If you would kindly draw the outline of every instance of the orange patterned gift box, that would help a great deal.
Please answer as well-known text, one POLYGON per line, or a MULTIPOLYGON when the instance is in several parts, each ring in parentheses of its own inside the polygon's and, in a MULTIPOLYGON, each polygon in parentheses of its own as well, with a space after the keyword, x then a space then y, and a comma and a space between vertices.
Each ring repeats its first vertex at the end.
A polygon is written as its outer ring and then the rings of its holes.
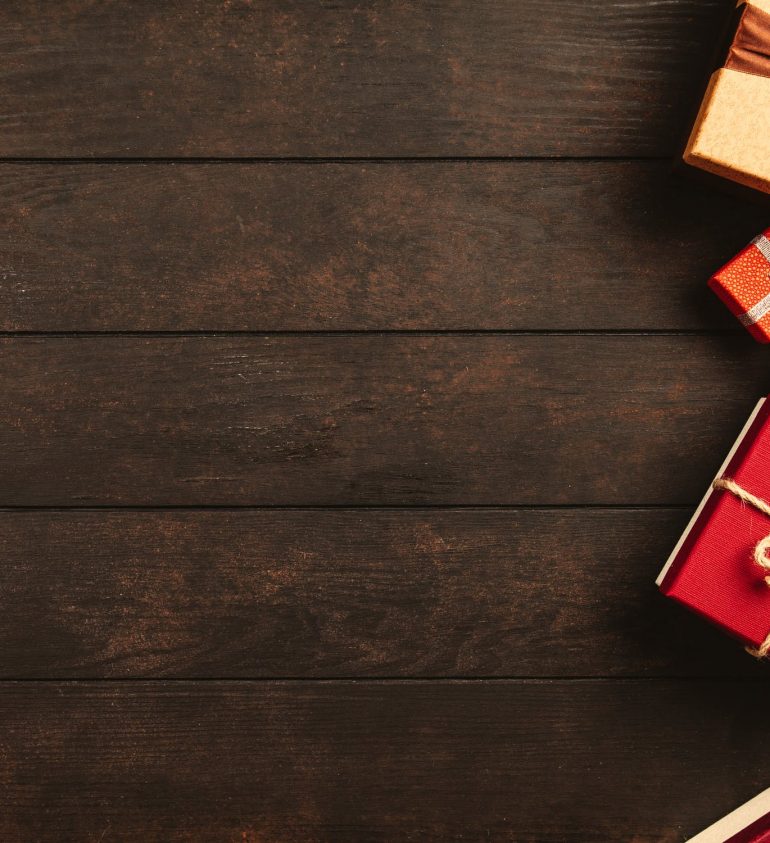
POLYGON ((764 343, 770 342, 770 228, 756 238, 731 261, 716 273, 709 281, 709 285, 724 302, 731 311, 748 330, 757 341, 764 343))

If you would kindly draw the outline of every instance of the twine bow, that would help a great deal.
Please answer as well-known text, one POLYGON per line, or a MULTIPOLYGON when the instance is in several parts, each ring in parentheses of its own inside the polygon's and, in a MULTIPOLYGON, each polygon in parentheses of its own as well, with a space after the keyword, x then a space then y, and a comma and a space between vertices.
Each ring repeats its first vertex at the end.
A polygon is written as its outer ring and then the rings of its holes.
MULTIPOLYGON (((712 488, 729 492, 745 503, 750 505, 770 518, 770 503, 754 495, 746 490, 731 478, 721 478, 714 481, 712 488)), ((753 552, 753 561, 765 573, 764 582, 770 589, 770 533, 755 544, 753 552)), ((746 648, 748 653, 759 659, 767 657, 770 652, 770 633, 758 649, 746 648)))

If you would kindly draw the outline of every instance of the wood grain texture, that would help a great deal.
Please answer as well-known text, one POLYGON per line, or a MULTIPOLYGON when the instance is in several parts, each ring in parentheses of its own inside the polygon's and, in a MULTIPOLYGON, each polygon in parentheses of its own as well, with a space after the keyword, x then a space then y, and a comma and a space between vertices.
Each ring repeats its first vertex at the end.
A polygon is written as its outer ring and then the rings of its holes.
POLYGON ((653 578, 752 406, 770 386, 767 358, 704 288, 706 276, 767 223, 758 208, 669 177, 667 163, 631 159, 674 155, 680 147, 729 0, 431 0, 416 5, 397 0, 175 0, 8 2, 0 5, 0 331, 75 335, 0 337, 0 790, 0 841, 59 842, 515 841, 523 843, 679 843, 768 785, 770 733, 765 712, 768 673, 728 638, 657 594, 653 578), (701 331, 673 336, 611 335, 607 331, 701 331), (151 332, 231 332, 244 336, 160 336, 151 332))
POLYGON ((278 841, 535 840, 547 843, 653 843, 682 841, 766 786, 770 735, 765 716, 767 683, 724 684, 709 682, 658 682, 574 683, 231 683, 5 684, 0 687, 0 771, 4 802, 0 830, 6 840, 47 840, 53 828, 60 841, 218 841, 278 841))
POLYGON ((116 331, 450 329, 670 329, 737 328, 737 323, 705 287, 705 279, 766 226, 766 210, 669 176, 669 165, 650 162, 518 162, 296 164, 5 166, 0 169, 0 203, 5 235, 0 246, 0 331, 116 331))
POLYGON ((735 643, 661 597, 652 582, 690 515, 687 511, 497 510, 284 510, 280 511, 92 512, 8 512, 0 514, 0 592, 4 595, 0 626, 1 676, 14 678, 135 677, 256 677, 757 675, 765 671, 735 643))
POLYGON ((78 505, 575 504, 695 504, 757 400, 770 386, 764 349, 742 334, 734 336, 362 335, 255 337, 132 337, 6 338, 0 341, 0 444, 5 460, 0 505, 78 505))
POLYGON ((393 0, 384 3, 227 0, 177 0, 159 5, 151 0, 132 3, 129 15, 122 4, 69 0, 54 4, 7 0, 0 11, 5 56, 0 97, 0 156, 159 156, 606 155, 673 154, 682 136, 729 3, 718 0, 674 0, 664 3, 611 0, 484 0, 472 4, 442 0, 414 4, 393 0))

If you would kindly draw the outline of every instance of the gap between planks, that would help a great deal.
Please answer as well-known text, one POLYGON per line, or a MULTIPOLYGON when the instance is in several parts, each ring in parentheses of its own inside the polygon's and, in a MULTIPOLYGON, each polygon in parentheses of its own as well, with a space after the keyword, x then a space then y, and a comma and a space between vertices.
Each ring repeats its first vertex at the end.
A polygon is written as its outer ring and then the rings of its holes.
POLYGON ((127 165, 160 164, 178 165, 243 164, 350 164, 458 163, 583 162, 593 163, 632 162, 650 162, 673 161, 673 156, 639 155, 578 156, 560 155, 531 155, 527 156, 352 156, 285 157, 275 156, 251 157, 154 157, 150 156, 124 157, 100 157, 96 158, 80 157, 0 157, 0 164, 17 165, 127 165))
POLYGON ((590 503, 560 504, 456 504, 449 503, 431 504, 367 504, 342 503, 338 504, 255 504, 233 505, 202 504, 176 505, 117 505, 113 504, 55 505, 12 505, 0 506, 0 513, 33 512, 114 512, 165 512, 169 511, 196 512, 219 511, 225 512, 254 511, 287 511, 292 512, 315 511, 407 511, 411 512, 428 511, 478 511, 487 512, 502 511, 511 513, 519 511, 544 512, 584 510, 616 512, 675 511, 691 511, 694 506, 687 504, 612 504, 590 503))
POLYGON ((553 330, 549 329, 371 329, 349 330, 287 330, 267 331, 263 330, 243 331, 122 331, 116 330, 94 331, 0 331, 0 338, 6 339, 23 338, 50 338, 55 339, 105 337, 130 338, 170 338, 291 337, 312 337, 445 336, 493 336, 512 337, 541 336, 574 336, 587 337, 614 336, 655 337, 678 336, 738 336, 744 334, 740 328, 729 328, 689 329, 592 329, 588 330, 576 329, 553 330))
POLYGON ((209 677, 143 677, 139 676, 58 678, 52 677, 23 678, 19 677, 0 677, 0 686, 19 685, 51 685, 72 686, 85 684, 96 685, 134 684, 139 685, 194 685, 214 683, 233 686, 278 685, 369 685, 374 686, 417 685, 506 685, 529 686, 620 684, 678 684, 765 685, 770 677, 748 676, 589 676, 488 676, 437 676, 414 677, 405 676, 345 677, 246 677, 219 676, 209 677))

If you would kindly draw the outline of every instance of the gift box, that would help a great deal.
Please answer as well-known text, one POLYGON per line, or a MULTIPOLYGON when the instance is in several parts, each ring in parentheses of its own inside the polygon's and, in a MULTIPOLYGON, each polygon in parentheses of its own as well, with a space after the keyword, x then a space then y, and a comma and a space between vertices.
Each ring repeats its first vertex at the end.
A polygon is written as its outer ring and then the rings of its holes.
POLYGON ((755 655, 763 657, 770 653, 770 512, 770 401, 763 399, 758 404, 669 558, 657 581, 662 592, 735 636, 755 655))
POLYGON ((770 342, 770 228, 756 238, 731 261, 714 274, 709 281, 709 285, 757 341, 765 343, 770 342))
POLYGON ((689 843, 770 843, 770 790, 766 790, 750 801, 704 831, 691 838, 689 843))
POLYGON ((683 157, 687 164, 767 193, 770 187, 770 0, 750 0, 739 3, 726 39, 727 46, 721 66, 711 77, 683 157))

